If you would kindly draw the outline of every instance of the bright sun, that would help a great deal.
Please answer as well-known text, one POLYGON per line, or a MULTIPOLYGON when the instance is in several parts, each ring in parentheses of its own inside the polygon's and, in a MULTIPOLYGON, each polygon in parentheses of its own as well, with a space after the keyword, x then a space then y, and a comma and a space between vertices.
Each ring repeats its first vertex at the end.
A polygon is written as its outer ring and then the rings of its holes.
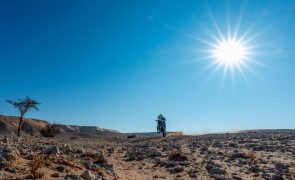
POLYGON ((228 39, 230 40, 225 40, 218 42, 218 44, 214 47, 213 54, 214 58, 217 62, 218 64, 222 64, 226 66, 231 66, 231 67, 235 66, 239 66, 246 58, 248 53, 246 47, 244 47, 242 43, 238 41, 233 39, 228 39))
POLYGON ((261 65, 266 66, 256 60, 253 56, 257 55, 258 48, 262 45, 256 44, 257 41, 255 40, 261 32, 252 33, 253 26, 252 25, 247 28, 245 26, 243 32, 240 32, 240 27, 242 23, 242 18, 241 16, 236 25, 230 25, 233 23, 222 23, 226 26, 219 26, 212 15, 211 15, 213 28, 207 29, 206 32, 208 35, 209 39, 207 40, 200 37, 189 34, 186 34, 203 44, 199 50, 199 52, 205 53, 204 57, 203 57, 198 60, 209 60, 210 63, 203 69, 208 70, 212 70, 210 77, 217 73, 222 77, 222 84, 226 78, 228 74, 233 78, 240 73, 243 79, 247 79, 246 72, 252 73, 251 64, 261 65), (203 50, 203 45, 206 47, 203 50))

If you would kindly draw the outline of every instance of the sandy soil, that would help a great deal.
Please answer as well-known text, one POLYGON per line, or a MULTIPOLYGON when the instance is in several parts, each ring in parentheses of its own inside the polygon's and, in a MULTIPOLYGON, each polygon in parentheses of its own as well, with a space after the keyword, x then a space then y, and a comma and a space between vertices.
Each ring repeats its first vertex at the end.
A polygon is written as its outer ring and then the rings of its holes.
POLYGON ((37 177, 44 179, 128 179, 132 180, 165 179, 281 179, 295 179, 295 130, 267 130, 265 131, 246 132, 233 134, 217 134, 197 136, 184 136, 161 138, 163 137, 137 138, 129 139, 120 137, 104 138, 84 135, 66 136, 61 135, 55 138, 47 138, 28 136, 18 138, 12 135, 0 135, 0 179, 33 179, 37 177))

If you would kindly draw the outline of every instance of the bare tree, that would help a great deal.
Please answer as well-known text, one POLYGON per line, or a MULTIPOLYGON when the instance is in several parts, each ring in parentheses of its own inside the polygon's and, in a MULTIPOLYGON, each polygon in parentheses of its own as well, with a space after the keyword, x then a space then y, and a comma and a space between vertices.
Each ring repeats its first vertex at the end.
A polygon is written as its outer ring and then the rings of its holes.
POLYGON ((17 135, 20 136, 21 125, 23 120, 24 115, 31 109, 34 108, 32 109, 38 110, 38 107, 37 107, 40 103, 35 100, 32 99, 28 97, 24 99, 19 99, 16 101, 7 100, 8 103, 12 105, 13 105, 14 108, 18 109, 20 115, 19 118, 19 123, 17 135))

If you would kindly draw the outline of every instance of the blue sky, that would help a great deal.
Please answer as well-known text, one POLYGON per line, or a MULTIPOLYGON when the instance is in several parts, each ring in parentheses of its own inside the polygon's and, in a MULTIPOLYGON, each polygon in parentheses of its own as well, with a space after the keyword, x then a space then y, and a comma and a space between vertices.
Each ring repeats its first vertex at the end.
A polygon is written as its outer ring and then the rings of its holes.
POLYGON ((14 0, 0 2, 0 85, 0 114, 17 115, 15 111, 4 100, 29 96, 42 102, 39 112, 30 112, 27 116, 46 120, 57 123, 84 125, 94 125, 126 132, 155 131, 157 113, 163 113, 167 120, 168 130, 190 133, 211 132, 246 129, 285 128, 295 128, 295 63, 294 59, 295 35, 295 1, 197 1, 193 0, 181 1, 108 1, 104 0, 94 1, 57 0, 43 1, 31 0, 27 1, 14 0), (243 67, 244 77, 235 67, 233 73, 223 74, 222 68, 213 73, 216 67, 206 68, 215 60, 203 58, 209 55, 206 50, 212 48, 199 39, 215 44, 209 33, 217 34, 217 26, 226 38, 228 30, 233 30, 240 21, 238 37, 248 31, 247 37, 253 37, 249 42, 253 52, 249 56, 256 61, 247 63, 248 69, 243 67))

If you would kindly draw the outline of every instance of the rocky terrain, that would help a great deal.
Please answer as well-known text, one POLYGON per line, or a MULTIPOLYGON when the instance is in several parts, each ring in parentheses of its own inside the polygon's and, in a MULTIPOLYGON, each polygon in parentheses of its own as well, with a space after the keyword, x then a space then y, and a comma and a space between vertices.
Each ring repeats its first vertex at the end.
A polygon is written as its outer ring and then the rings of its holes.
MULTIPOLYGON (((109 137, 112 136, 118 136, 121 134, 117 131, 108 129, 101 128, 94 126, 85 126, 69 125, 57 124, 64 135, 83 134, 90 134, 109 137)), ((24 119, 24 120, 21 127, 22 133, 33 135, 40 135, 40 130, 46 126, 49 122, 43 120, 33 119, 24 119)), ((19 121, 17 117, 11 116, 6 116, 0 115, 0 133, 4 133, 6 134, 8 133, 13 134, 17 131, 18 123, 19 121)))
POLYGON ((143 179, 273 179, 277 180, 282 179, 295 179, 295 130, 261 130, 257 131, 246 131, 238 133, 229 134, 214 134, 197 136, 155 137, 142 138, 138 137, 128 139, 122 136, 109 138, 92 135, 63 136, 62 134, 54 138, 45 138, 34 135, 28 135, 18 138, 14 135, 0 134, 0 179, 87 179, 132 179, 136 180, 143 179))

